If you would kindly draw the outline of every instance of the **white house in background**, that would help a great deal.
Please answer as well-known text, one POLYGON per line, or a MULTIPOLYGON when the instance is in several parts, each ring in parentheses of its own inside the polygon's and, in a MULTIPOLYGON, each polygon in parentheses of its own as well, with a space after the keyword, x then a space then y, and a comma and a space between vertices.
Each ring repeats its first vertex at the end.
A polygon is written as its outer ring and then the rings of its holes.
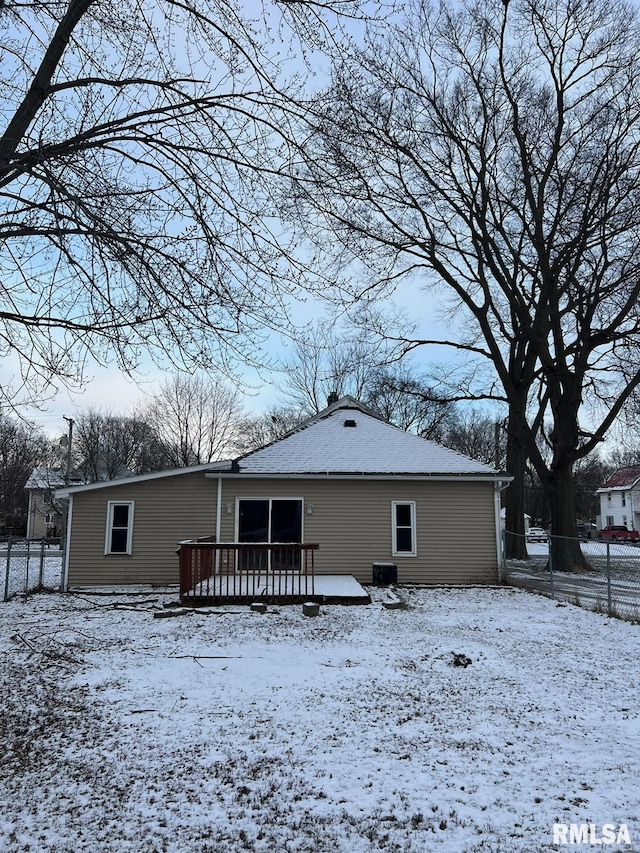
POLYGON ((61 488, 66 485, 64 475, 57 469, 45 467, 35 467, 25 485, 29 498, 26 536, 30 539, 55 538, 61 536, 62 526, 62 508, 55 498, 55 490, 61 488))
POLYGON ((616 470, 596 492, 600 500, 600 515, 598 519, 598 529, 613 525, 624 525, 630 530, 640 530, 640 466, 631 466, 616 470))

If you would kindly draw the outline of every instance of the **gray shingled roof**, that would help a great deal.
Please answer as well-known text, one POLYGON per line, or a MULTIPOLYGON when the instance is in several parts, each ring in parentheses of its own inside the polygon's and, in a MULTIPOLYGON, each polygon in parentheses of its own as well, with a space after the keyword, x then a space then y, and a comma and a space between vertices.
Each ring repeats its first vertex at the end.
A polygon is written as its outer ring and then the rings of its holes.
POLYGON ((352 398, 345 397, 305 423, 299 428, 278 441, 237 460, 234 467, 242 474, 362 474, 437 475, 471 476, 485 478, 498 478, 500 473, 489 466, 397 428, 380 419, 352 398))

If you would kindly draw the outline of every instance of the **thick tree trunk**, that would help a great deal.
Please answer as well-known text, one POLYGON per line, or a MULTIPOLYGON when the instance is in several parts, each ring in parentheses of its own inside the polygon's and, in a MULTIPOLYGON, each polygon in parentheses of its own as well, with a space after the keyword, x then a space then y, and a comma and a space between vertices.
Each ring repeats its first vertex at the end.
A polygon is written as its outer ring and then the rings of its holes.
POLYGON ((505 555, 507 559, 528 559, 526 544, 524 516, 525 512, 525 502, 524 498, 525 488, 526 452, 519 442, 509 436, 507 446, 507 472, 514 478, 505 493, 505 555))
POLYGON ((549 544, 551 564, 554 571, 573 572, 583 571, 589 567, 581 549, 577 534, 575 507, 575 490, 571 465, 553 467, 553 472, 545 481, 545 488, 551 511, 551 535, 549 544))
POLYGON ((519 421, 522 416, 520 407, 510 406, 507 436, 506 470, 514 478, 505 494, 505 558, 510 559, 527 560, 528 556, 526 545, 524 516, 525 510, 525 477, 527 454, 522 440, 523 436, 522 426, 519 421))

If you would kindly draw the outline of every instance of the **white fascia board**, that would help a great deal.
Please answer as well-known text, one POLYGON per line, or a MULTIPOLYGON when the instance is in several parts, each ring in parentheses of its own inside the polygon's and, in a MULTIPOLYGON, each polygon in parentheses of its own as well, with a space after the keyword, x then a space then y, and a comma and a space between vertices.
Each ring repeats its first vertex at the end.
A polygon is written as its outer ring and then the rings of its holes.
MULTIPOLYGON (((230 461, 226 460, 224 462, 204 463, 194 466, 167 470, 97 482, 89 484, 55 490, 56 499, 67 499, 70 495, 82 492, 119 486, 126 486, 130 484, 200 472, 215 471, 218 465, 223 469, 229 469, 230 461)), ((219 474, 212 474, 213 477, 219 474)))
POLYGON ((596 490, 595 494, 605 494, 611 492, 615 492, 630 491, 635 489, 639 481, 637 479, 627 484, 617 486, 605 487, 603 486, 596 490))
POLYGON ((454 473, 446 474, 425 474, 363 473, 352 472, 348 473, 259 473, 222 471, 218 473, 207 473, 204 477, 215 479, 233 479, 238 480, 247 479, 286 480, 290 479, 321 480, 331 479, 336 480, 385 480, 420 481, 429 480, 438 481, 503 483, 507 485, 513 480, 513 476, 505 474, 482 474, 478 473, 458 474, 454 473))

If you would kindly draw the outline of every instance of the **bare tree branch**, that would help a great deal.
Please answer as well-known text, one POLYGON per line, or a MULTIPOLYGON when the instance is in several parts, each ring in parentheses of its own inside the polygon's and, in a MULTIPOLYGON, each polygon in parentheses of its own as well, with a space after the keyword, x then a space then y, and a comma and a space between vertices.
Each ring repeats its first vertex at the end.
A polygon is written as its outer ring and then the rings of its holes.
MULTIPOLYGON (((361 15, 358 0, 321 4, 268 1, 243 15, 232 2, 165 0, 119 5, 107 0, 63 0, 47 3, 8 2, 2 5, 3 86, 0 101, 5 124, 0 123, 0 356, 19 355, 23 386, 35 399, 56 379, 80 383, 89 354, 100 363, 115 359, 120 367, 131 372, 146 355, 182 368, 212 365, 231 375, 241 362, 261 366, 270 360, 263 346, 269 328, 290 336, 289 300, 299 293, 306 270, 297 255, 295 237, 277 221, 271 182, 294 138, 291 122, 300 110, 292 95, 302 84, 304 65, 286 80, 282 68, 300 54, 303 36, 313 45, 325 42, 344 16, 361 15)), ((17 402, 3 387, 9 403, 17 402)))
MULTIPOLYGON (((289 168, 293 188, 286 206, 313 241, 337 245, 335 256, 363 274, 339 288, 338 298, 352 302, 391 298, 404 281, 420 281, 433 299, 448 300, 455 331, 438 339, 417 335, 403 344, 407 350, 434 343, 490 362, 509 413, 507 464, 517 480, 510 490, 510 521, 522 527, 522 501, 517 496, 528 456, 547 493, 555 533, 575 535, 571 472, 575 463, 593 450, 640 382, 640 370, 622 352, 638 352, 640 323, 640 31, 636 7, 604 0, 581 3, 523 0, 496 5, 486 0, 467 0, 460 4, 410 4, 401 20, 368 28, 365 48, 346 51, 334 62, 332 85, 310 102, 304 140, 289 168), (552 453, 543 452, 543 435, 552 453)), ((385 339, 403 337, 377 323, 385 339)))

